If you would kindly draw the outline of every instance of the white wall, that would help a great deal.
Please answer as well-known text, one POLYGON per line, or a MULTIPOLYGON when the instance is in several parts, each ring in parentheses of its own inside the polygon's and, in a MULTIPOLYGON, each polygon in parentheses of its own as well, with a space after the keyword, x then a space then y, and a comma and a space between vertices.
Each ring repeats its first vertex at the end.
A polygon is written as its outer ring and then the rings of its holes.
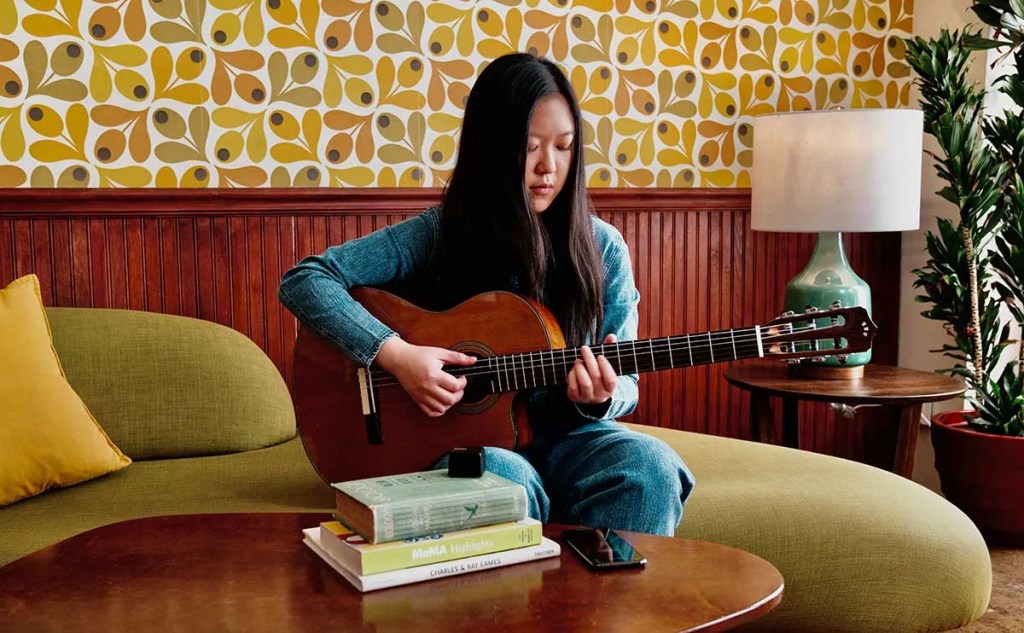
MULTIPOLYGON (((916 278, 911 271, 926 264, 925 234, 928 230, 937 231, 936 217, 956 218, 957 212, 955 207, 934 193, 943 187, 943 182, 937 177, 931 160, 926 156, 923 161, 921 227, 917 232, 904 232, 901 259, 900 325, 898 358, 901 366, 930 371, 949 366, 949 359, 930 351, 939 348, 948 340, 940 322, 926 319, 919 314, 926 306, 913 300, 918 292, 912 287, 916 278)), ((936 37, 941 28, 962 29, 969 23, 980 26, 980 21, 970 9, 971 0, 926 0, 915 5, 914 35, 927 38, 936 37)), ((928 428, 922 428, 915 464, 913 479, 934 490, 939 487, 928 428)), ((986 78, 985 54, 977 52, 970 74, 971 80, 984 85, 986 78)), ((955 400, 936 404, 933 411, 963 408, 962 400, 955 400)), ((925 148, 935 152, 938 148, 933 138, 926 135, 924 142, 925 148)), ((919 92, 915 89, 911 95, 911 107, 919 107, 919 92)), ((931 418, 932 407, 925 405, 923 413, 926 417, 931 418)))
MULTIPOLYGON (((1006 110, 1018 110, 1011 98, 1001 92, 997 87, 993 87, 993 83, 1004 75, 1014 72, 1013 61, 1012 57, 1006 56, 1006 49, 992 49, 987 51, 986 70, 986 83, 988 87, 984 105, 987 113, 992 116, 1003 116, 1006 110)), ((1008 307, 1003 306, 1000 312, 1003 320, 1011 324, 1010 338, 1016 340, 1021 339, 1021 329, 1014 321, 1008 307)), ((1004 349, 1002 356, 1002 363, 997 367, 996 372, 1002 372, 1005 364, 1018 359, 1018 348, 1014 344, 1004 349)))
MULTIPOLYGON (((937 231, 936 217, 956 218, 956 207, 934 194, 945 185, 937 176, 931 159, 925 156, 923 161, 921 227, 917 232, 904 232, 901 260, 900 324, 898 357, 899 365, 928 371, 948 366, 949 362, 942 355, 928 351, 940 347, 948 339, 939 322, 923 318, 920 313, 927 305, 914 302, 914 296, 919 293, 912 287, 916 278, 911 271, 926 264, 925 234, 928 230, 937 231)), ((914 18, 914 35, 928 38, 937 36, 940 28, 961 29, 969 22, 980 24, 973 12, 968 11, 970 0, 930 0, 917 3, 914 18)), ((985 54, 977 53, 969 78, 981 85, 985 80, 985 54)), ((924 138, 925 149, 938 151, 937 144, 929 135, 924 138)), ((920 95, 915 86, 911 96, 911 107, 918 108, 920 95)))

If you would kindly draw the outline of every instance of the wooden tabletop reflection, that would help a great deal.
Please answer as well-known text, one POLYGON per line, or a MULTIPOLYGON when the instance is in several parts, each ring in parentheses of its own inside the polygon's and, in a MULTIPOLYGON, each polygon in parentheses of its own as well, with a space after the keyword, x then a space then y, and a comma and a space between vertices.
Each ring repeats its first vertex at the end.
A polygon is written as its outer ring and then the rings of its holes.
MULTIPOLYGON (((560 558, 556 558, 361 594, 303 545, 300 531, 330 517, 322 514, 226 514, 156 517, 130 521, 95 529, 0 567, 0 631, 64 631, 305 631, 330 630, 387 632, 472 630, 591 631, 714 631, 727 629, 765 614, 781 600, 783 579, 771 564, 746 552, 711 543, 628 533, 623 534, 649 559, 645 569, 597 573, 587 569, 565 545, 560 558)), ((556 539, 565 526, 547 525, 544 534, 556 539)))

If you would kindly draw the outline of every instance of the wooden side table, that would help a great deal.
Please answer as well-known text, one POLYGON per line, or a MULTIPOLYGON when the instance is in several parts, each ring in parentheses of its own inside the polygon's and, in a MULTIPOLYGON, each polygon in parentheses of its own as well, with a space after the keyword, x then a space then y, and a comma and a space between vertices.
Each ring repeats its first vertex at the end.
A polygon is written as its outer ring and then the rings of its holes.
POLYGON ((763 442, 775 443, 771 396, 782 398, 782 445, 798 449, 798 401, 805 400, 852 405, 877 405, 894 410, 899 417, 899 429, 893 471, 905 477, 912 477, 922 404, 958 397, 966 390, 962 380, 938 374, 892 366, 868 364, 861 379, 835 380, 791 376, 785 363, 757 363, 733 365, 724 374, 729 384, 751 392, 751 417, 753 437, 763 442))

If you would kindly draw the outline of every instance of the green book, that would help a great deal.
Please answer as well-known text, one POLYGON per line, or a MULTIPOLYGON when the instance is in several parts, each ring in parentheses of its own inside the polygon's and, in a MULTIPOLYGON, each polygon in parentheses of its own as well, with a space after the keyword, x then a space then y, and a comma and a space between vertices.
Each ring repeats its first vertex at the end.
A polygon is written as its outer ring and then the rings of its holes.
POLYGON ((351 529, 373 544, 427 536, 524 519, 527 507, 525 487, 489 472, 478 478, 450 478, 445 470, 434 470, 331 484, 336 492, 336 507, 338 518, 351 529))
POLYGON ((502 523, 489 526, 379 544, 371 544, 338 521, 320 523, 320 544, 357 575, 369 575, 476 556, 541 544, 542 526, 536 519, 526 518, 521 521, 502 523))

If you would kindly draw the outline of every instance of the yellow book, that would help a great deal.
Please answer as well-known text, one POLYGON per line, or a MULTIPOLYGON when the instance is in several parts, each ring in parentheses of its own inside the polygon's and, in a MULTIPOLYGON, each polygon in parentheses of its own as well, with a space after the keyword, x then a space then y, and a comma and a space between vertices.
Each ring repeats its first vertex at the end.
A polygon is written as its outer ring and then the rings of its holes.
POLYGON ((357 575, 368 575, 454 560, 541 544, 542 526, 540 522, 530 517, 519 521, 502 523, 489 526, 378 544, 372 544, 337 521, 320 523, 320 545, 357 575))
POLYGON ((360 592, 370 591, 492 569, 560 556, 561 546, 556 542, 542 536, 541 544, 445 562, 431 564, 369 575, 358 575, 344 565, 323 548, 320 542, 320 531, 316 528, 303 529, 303 543, 360 592))

